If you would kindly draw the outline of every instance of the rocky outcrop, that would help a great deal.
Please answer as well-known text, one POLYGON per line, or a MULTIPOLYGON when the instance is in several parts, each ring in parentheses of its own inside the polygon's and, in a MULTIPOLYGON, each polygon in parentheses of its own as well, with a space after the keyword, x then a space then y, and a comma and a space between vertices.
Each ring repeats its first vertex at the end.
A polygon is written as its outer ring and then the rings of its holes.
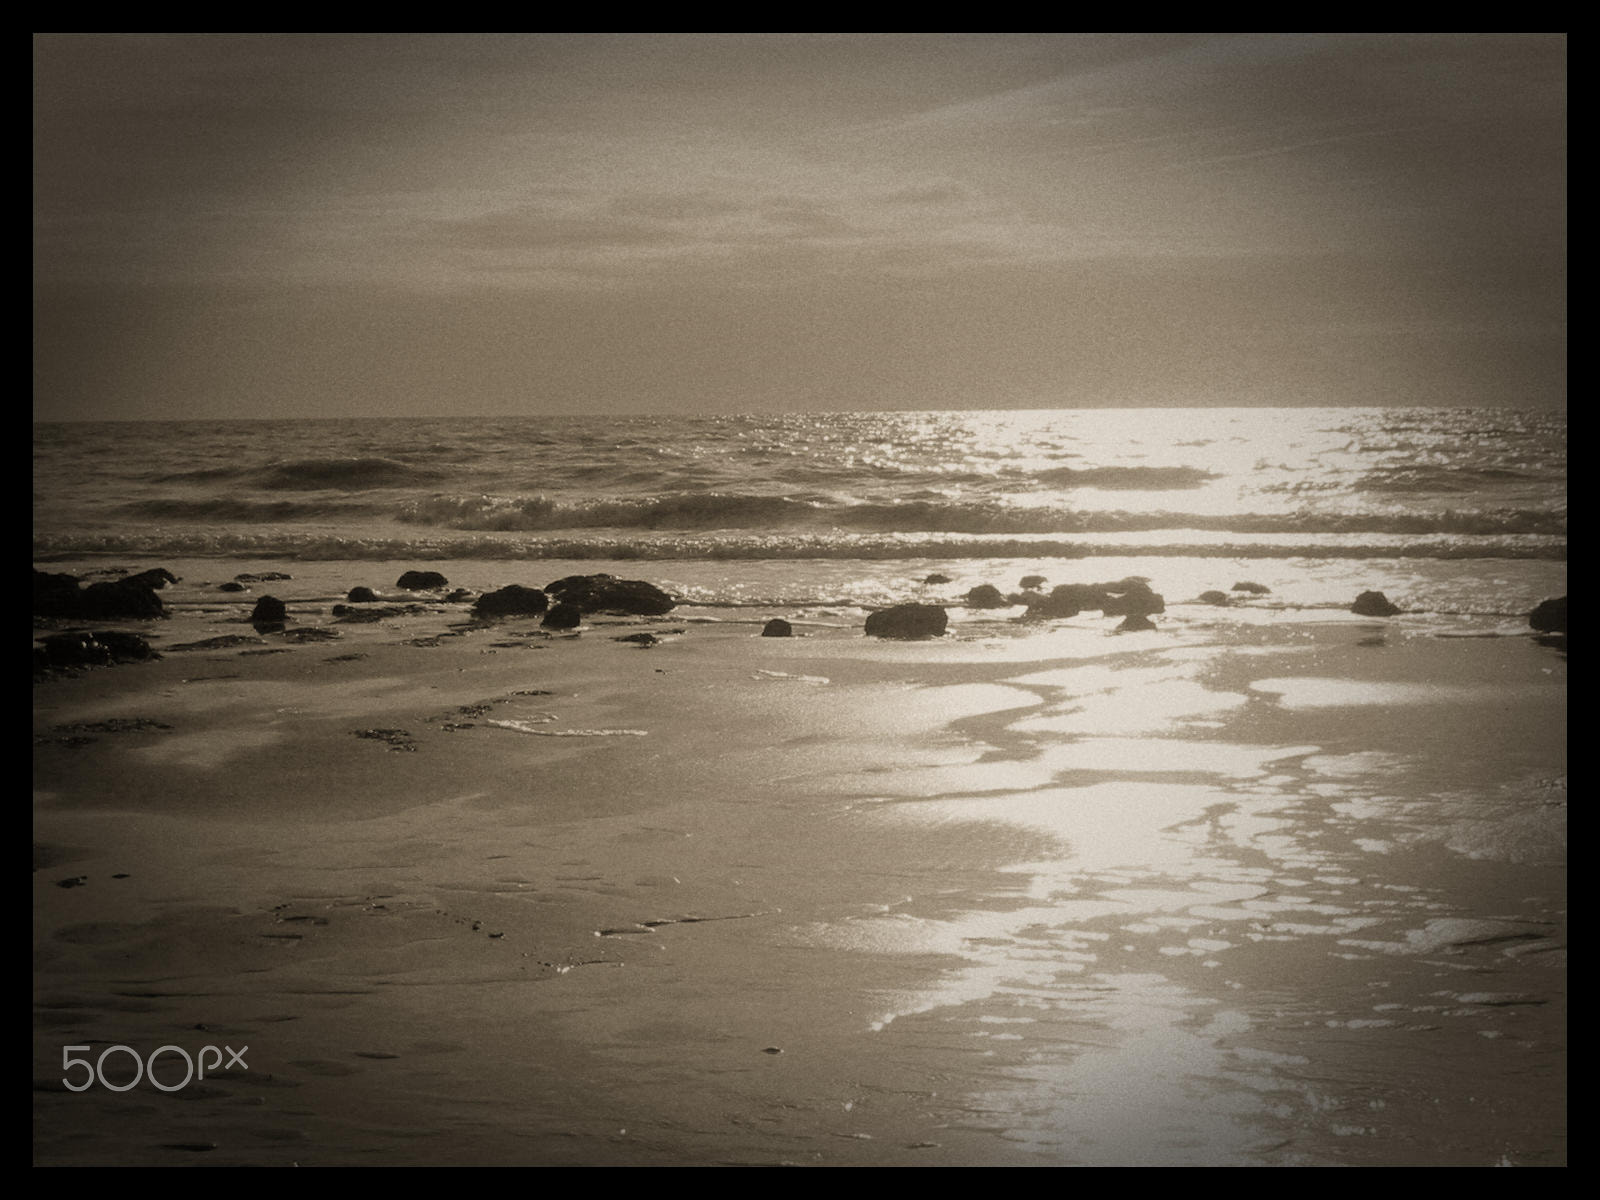
POLYGON ((793 637, 793 628, 789 622, 780 618, 775 618, 768 621, 763 628, 761 637, 793 637))
POLYGON ((137 584, 156 590, 162 589, 169 583, 175 584, 180 581, 172 572, 163 568, 154 568, 125 578, 120 582, 137 584))
POLYGON ((1567 633, 1567 596, 1543 600, 1529 615, 1529 626, 1540 633, 1567 633))
POLYGON ((662 590, 645 581, 620 579, 607 574, 564 577, 547 585, 544 590, 554 599, 574 606, 584 613, 603 613, 623 615, 661 615, 670 611, 677 603, 662 590))
POLYGON ((269 595, 263 595, 257 602, 249 618, 252 624, 276 624, 287 620, 287 608, 282 600, 269 595))
POLYGON ((487 617, 543 614, 550 608, 547 593, 539 589, 512 584, 479 597, 474 605, 474 614, 487 617))
POLYGON ((36 675, 54 668, 108 665, 159 658, 146 640, 138 635, 121 631, 69 631, 45 636, 34 650, 34 670, 36 675))
POLYGON ((408 570, 397 580, 396 587, 406 590, 428 590, 448 586, 448 581, 444 575, 435 571, 424 571, 408 570))
POLYGON ((1099 585, 1105 595, 1105 599, 1099 606, 1104 615, 1141 616, 1163 613, 1165 609, 1163 597, 1153 592, 1146 581, 1130 578, 1116 583, 1099 585))
POLYGON ((76 577, 68 574, 34 571, 34 616, 95 620, 152 619, 167 616, 164 607, 154 588, 137 576, 113 582, 97 582, 81 588, 76 577))
POLYGON ((1036 591, 1042 588, 1046 581, 1044 576, 1035 574, 1024 576, 1019 582, 1019 587, 1024 591, 1036 591))
POLYGON ((906 603, 870 613, 866 619, 865 631, 868 636, 899 639, 917 639, 941 636, 947 631, 948 617, 944 608, 936 605, 906 603))
POLYGON ((1108 616, 1144 616, 1164 612, 1164 599, 1141 580, 1132 578, 1110 583, 1059 585, 1046 595, 1022 598, 1028 602, 1027 619, 1055 619, 1072 617, 1083 611, 1099 611, 1108 616))
POLYGON ((551 606, 541 622, 541 627, 555 629, 575 629, 581 624, 583 612, 577 605, 564 601, 559 601, 551 606))
POLYGON ((984 584, 970 589, 964 597, 965 605, 974 608, 999 608, 1011 606, 1011 600, 1003 594, 994 585, 984 584))
POLYGON ((376 603, 377 597, 370 587, 356 586, 351 589, 345 598, 348 603, 376 603))
POLYGON ((1402 610, 1388 600, 1382 592, 1374 591, 1365 591, 1360 594, 1352 605, 1350 611, 1358 615, 1374 617, 1387 617, 1399 614, 1402 610))

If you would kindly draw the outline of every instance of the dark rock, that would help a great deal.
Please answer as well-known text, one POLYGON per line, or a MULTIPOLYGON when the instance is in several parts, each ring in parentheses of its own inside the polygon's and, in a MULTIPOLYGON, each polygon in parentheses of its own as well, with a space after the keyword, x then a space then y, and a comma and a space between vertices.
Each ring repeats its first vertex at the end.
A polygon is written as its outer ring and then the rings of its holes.
POLYGON ((1232 585, 1232 591, 1243 592, 1255 595, 1261 595, 1270 594, 1271 589, 1258 583, 1249 581, 1239 581, 1232 585))
POLYGON ((1022 578, 1019 582, 1019 587, 1025 591, 1035 591, 1043 587, 1047 579, 1040 575, 1029 575, 1022 578))
POLYGON ((950 577, 941 573, 934 573, 925 577, 923 581, 924 585, 934 585, 947 584, 953 581, 950 577))
POLYGON ((557 629, 573 629, 580 625, 583 613, 579 607, 566 601, 559 601, 551 606, 541 622, 541 627, 557 629))
POLYGON ((471 590, 464 588, 457 588, 444 597, 445 602, 454 603, 464 603, 473 600, 475 595, 471 590))
POLYGON ((1357 615, 1383 617, 1394 616, 1403 611, 1388 600, 1382 592, 1367 591, 1360 594, 1349 610, 1357 615))
POLYGON ((1567 597, 1562 597, 1544 600, 1531 612, 1528 619, 1530 626, 1537 631, 1547 633, 1567 633, 1567 597))
POLYGON ((869 636, 902 639, 917 639, 941 636, 946 632, 948 619, 945 609, 941 606, 907 603, 870 613, 865 621, 865 633, 869 636))
POLYGON ((976 586, 968 591, 964 599, 967 606, 975 608, 996 608, 1009 607, 1012 602, 994 586, 989 584, 976 586))
POLYGON ((1216 590, 1209 590, 1200 594, 1197 600, 1201 603, 1216 606, 1227 606, 1231 603, 1231 599, 1226 593, 1216 590))
POLYGON ((474 606, 475 613, 480 616, 538 615, 546 612, 550 607, 548 597, 545 592, 539 589, 512 584, 479 597, 474 606))
POLYGON ((42 572, 34 569, 33 612, 37 616, 58 617, 77 617, 80 591, 79 580, 70 574, 42 572))
POLYGON ((1147 615, 1164 612, 1164 599, 1153 592, 1145 581, 1138 579, 1126 579, 1112 583, 1058 585, 1048 594, 1021 597, 1028 605, 1027 619, 1055 619, 1072 617, 1080 612, 1098 610, 1109 616, 1147 615))
POLYGON ((235 576, 236 581, 246 583, 281 581, 292 580, 292 575, 281 572, 264 572, 262 573, 242 573, 235 576))
POLYGON ((1026 617, 1032 619, 1070 618, 1087 608, 1096 608, 1103 597, 1089 585, 1075 584, 1063 584, 1056 587, 1047 595, 1037 595, 1025 598, 1028 608, 1026 617))
POLYGON ((1163 613, 1165 609, 1163 598, 1151 590, 1143 580, 1129 579, 1117 583, 1100 585, 1106 597, 1099 607, 1106 616, 1116 615, 1131 616, 1163 613))
POLYGON ((617 636, 612 640, 620 642, 636 644, 642 648, 649 648, 658 645, 661 640, 657 635, 649 632, 639 632, 633 634, 617 636))
POLYGON ((243 584, 238 582, 230 581, 219 585, 218 590, 227 593, 242 593, 249 589, 243 584))
POLYGON ((370 587, 356 586, 351 589, 345 598, 348 603, 372 603, 377 601, 377 597, 370 587))
POLYGON ((120 582, 137 584, 156 590, 162 589, 169 583, 176 584, 180 580, 166 568, 154 568, 125 578, 120 582))
POLYGON ((167 614, 153 587, 135 578, 110 582, 101 581, 81 588, 73 575, 34 571, 34 614, 40 616, 106 620, 161 618, 167 614))
POLYGON ((590 575, 565 577, 546 586, 545 591, 558 600, 575 606, 585 613, 600 612, 627 615, 660 615, 670 611, 677 604, 670 596, 646 581, 623 580, 607 574, 590 575))
POLYGON ((396 586, 406 590, 420 590, 440 588, 448 586, 448 580, 441 573, 433 571, 423 571, 407 570, 397 581, 396 586))
POLYGON ((1157 628, 1147 615, 1135 614, 1125 617, 1117 627, 1117 632, 1152 631, 1157 628))
POLYGON ((79 595, 79 616, 92 619, 121 619, 125 618, 148 619, 165 617, 166 613, 161 600, 149 585, 130 580, 89 584, 79 595))
POLYGON ((787 621, 779 618, 775 618, 768 621, 761 632, 761 637, 793 637, 793 626, 787 621))
POLYGON ((138 635, 121 631, 67 631, 42 638, 40 650, 35 656, 35 667, 66 667, 100 665, 149 660, 158 657, 144 638, 138 635))
POLYGON ((278 623, 287 619, 287 609, 283 601, 270 595, 264 595, 257 601, 249 620, 254 624, 263 624, 278 623))

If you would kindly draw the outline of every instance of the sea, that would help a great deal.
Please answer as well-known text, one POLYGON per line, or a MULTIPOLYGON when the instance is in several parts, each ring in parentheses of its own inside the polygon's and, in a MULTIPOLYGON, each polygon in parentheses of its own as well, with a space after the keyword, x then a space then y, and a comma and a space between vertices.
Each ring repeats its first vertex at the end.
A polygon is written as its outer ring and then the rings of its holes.
POLYGON ((687 602, 711 609, 868 608, 906 600, 956 601, 980 582, 1012 591, 1026 574, 1053 584, 1143 577, 1173 605, 1219 589, 1256 612, 1346 610, 1360 590, 1379 590, 1409 613, 1463 633, 1520 627, 1540 599, 1566 592, 1566 415, 1510 408, 1260 407, 725 415, 255 420, 40 423, 34 426, 34 551, 36 563, 153 563, 169 558, 331 563, 467 563, 476 587, 542 583, 547 565, 577 563, 651 579, 687 602), (1232 592, 1243 581, 1268 590, 1232 592))

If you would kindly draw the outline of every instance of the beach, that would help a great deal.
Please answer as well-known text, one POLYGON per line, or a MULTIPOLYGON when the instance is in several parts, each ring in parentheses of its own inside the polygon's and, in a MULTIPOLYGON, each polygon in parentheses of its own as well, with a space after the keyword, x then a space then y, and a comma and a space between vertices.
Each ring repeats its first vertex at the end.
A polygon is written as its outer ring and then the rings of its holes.
MULTIPOLYGON (((1356 616, 1345 608, 1199 604, 1150 568, 1168 604, 1154 631, 1125 633, 1101 613, 1026 622, 1015 608, 982 612, 924 590, 922 561, 890 564, 951 614, 944 637, 904 641, 865 637, 862 607, 681 604, 660 617, 588 615, 576 631, 545 630, 533 616, 484 621, 440 590, 397 596, 390 581, 416 562, 121 558, 118 569, 170 568, 166 620, 112 624, 147 636, 159 660, 50 673, 34 689, 34 1162, 43 1165, 1563 1165, 1566 1160, 1566 656, 1516 617, 1356 616), (377 586, 393 614, 355 623, 333 612, 353 585, 377 586), (188 1056, 214 1044, 245 1059, 176 1088, 188 1056), (289 605, 282 630, 253 628, 250 605, 269 590, 289 605), (288 578, 220 596, 218 582, 276 565, 288 578), (128 1091, 114 1091, 161 1047, 173 1047, 128 1091), (790 619, 797 637, 761 637, 771 617, 790 619), (89 1088, 69 1090, 113 1046, 89 1088)), ((572 568, 652 580, 687 568, 643 562, 477 562, 427 562, 476 593, 514 582, 540 587, 572 568)), ((1108 578, 1092 563, 1051 567, 1052 580, 1108 578)), ((1564 564, 1520 586, 1564 585, 1564 564)), ((48 569, 94 571, 90 557, 48 569)))

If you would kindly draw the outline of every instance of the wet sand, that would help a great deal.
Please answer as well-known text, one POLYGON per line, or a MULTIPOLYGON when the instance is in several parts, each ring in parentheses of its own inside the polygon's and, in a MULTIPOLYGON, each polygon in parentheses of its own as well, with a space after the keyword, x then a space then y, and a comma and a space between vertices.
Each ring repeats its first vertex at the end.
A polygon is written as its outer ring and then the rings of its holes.
MULTIPOLYGON (((546 637, 531 619, 466 629, 462 609, 432 608, 367 626, 302 615, 338 638, 174 650, 222 630, 213 613, 159 623, 161 661, 89 671, 35 685, 34 1157, 37 1164, 1556 1165, 1565 1163, 1565 655, 1523 637, 1447 638, 1344 615, 1313 622, 1170 619, 1159 632, 1119 635, 1098 615, 1028 629, 973 622, 934 642, 872 642, 847 620, 814 613, 791 641, 691 610, 546 637), (62 1047, 201 1050, 247 1046, 247 1064, 173 1090, 63 1087, 62 1047), (650 649, 613 639, 646 629, 661 639, 650 649)), ((171 1051, 156 1071, 169 1084, 184 1074, 171 1051)), ((132 1073, 129 1054, 111 1053, 113 1083, 132 1073)))

